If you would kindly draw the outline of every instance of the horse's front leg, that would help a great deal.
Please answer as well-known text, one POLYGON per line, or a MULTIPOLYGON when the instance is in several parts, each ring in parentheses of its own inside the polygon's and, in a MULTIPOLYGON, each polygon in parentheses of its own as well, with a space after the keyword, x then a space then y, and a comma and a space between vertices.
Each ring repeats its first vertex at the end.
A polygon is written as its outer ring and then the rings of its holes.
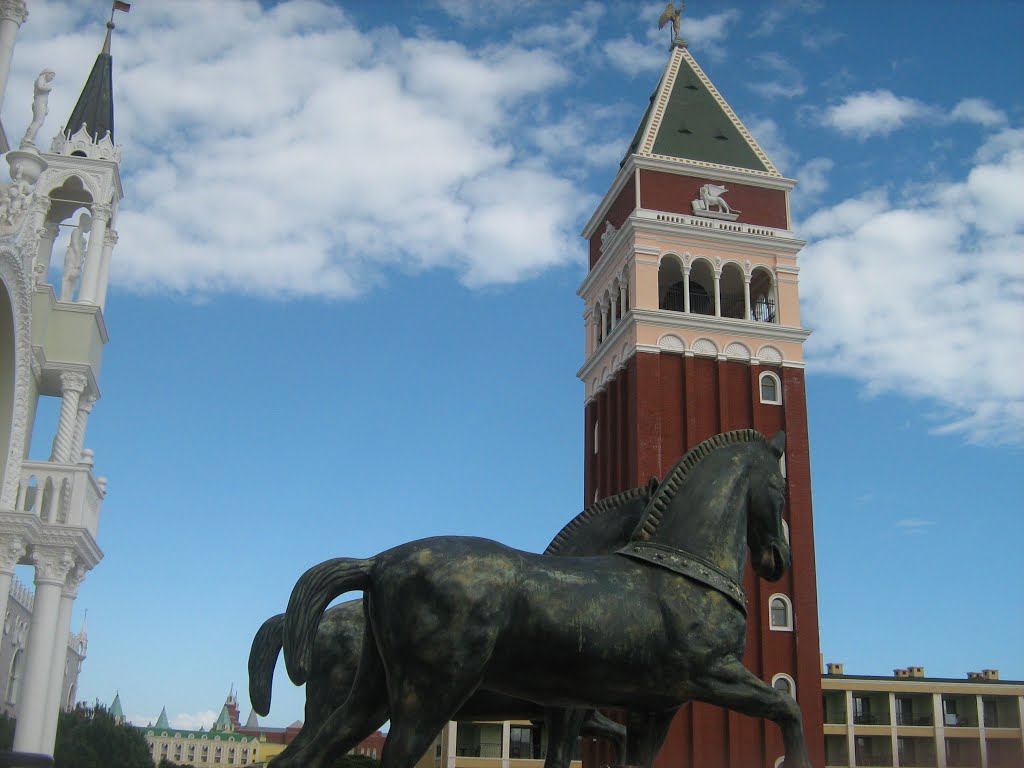
POLYGON ((545 709, 545 719, 548 731, 548 746, 544 764, 544 768, 568 768, 573 756, 582 725, 589 710, 573 708, 567 709, 549 707, 545 709))
POLYGON ((650 768, 667 735, 670 724, 678 708, 669 710, 652 712, 636 712, 630 711, 627 715, 627 740, 626 765, 650 768))
POLYGON ((774 689, 745 668, 738 659, 732 658, 722 662, 704 674, 696 681, 701 690, 695 698, 748 715, 773 720, 780 728, 784 739, 785 759, 782 768, 812 768, 804 740, 801 711, 794 698, 774 689))

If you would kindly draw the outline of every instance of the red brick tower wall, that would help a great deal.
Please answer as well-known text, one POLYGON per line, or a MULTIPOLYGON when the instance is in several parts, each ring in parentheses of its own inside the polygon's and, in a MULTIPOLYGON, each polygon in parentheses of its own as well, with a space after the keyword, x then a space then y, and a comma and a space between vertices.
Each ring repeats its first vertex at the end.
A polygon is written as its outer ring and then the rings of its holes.
MULTIPOLYGON (((780 429, 786 430, 787 507, 784 515, 789 525, 793 559, 791 568, 777 583, 764 582, 748 566, 744 581, 748 599, 748 637, 744 664, 767 682, 782 671, 794 677, 812 763, 824 766, 821 686, 804 371, 668 353, 654 354, 639 352, 585 408, 585 503, 638 486, 654 474, 660 478, 694 445, 719 432, 750 427, 770 436, 780 429), (792 600, 796 632, 770 630, 768 618, 768 597, 779 591, 792 600), (783 405, 760 403, 759 374, 768 369, 778 374, 783 382, 783 405), (598 443, 596 453, 594 443, 596 421, 598 443)), ((690 703, 677 715, 655 764, 657 768, 771 768, 784 751, 778 726, 708 705, 690 703)), ((584 765, 588 768, 616 763, 612 749, 602 742, 584 743, 584 765)))

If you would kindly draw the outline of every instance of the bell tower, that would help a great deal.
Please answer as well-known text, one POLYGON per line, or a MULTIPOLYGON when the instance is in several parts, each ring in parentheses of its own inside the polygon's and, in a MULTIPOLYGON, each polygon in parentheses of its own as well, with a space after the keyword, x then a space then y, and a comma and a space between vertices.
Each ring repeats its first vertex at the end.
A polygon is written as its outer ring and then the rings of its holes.
MULTIPOLYGON (((796 696, 802 711, 809 752, 815 765, 824 765, 818 624, 803 351, 808 334, 800 322, 798 255, 804 243, 790 230, 789 195, 796 182, 781 175, 714 86, 677 35, 666 68, 612 185, 582 232, 589 244, 589 272, 577 292, 585 304, 585 362, 577 374, 585 386, 585 504, 642 484, 653 474, 660 478, 690 447, 719 432, 751 427, 769 436, 784 429, 788 439, 782 467, 787 481, 786 521, 792 550, 792 568, 776 583, 763 582, 748 566, 744 584, 748 606, 748 636, 744 664, 767 682, 796 696)), ((784 750, 777 726, 697 702, 683 708, 674 720, 656 764, 659 768, 773 768, 784 750)), ((588 766, 615 762, 596 744, 588 746, 588 766)))

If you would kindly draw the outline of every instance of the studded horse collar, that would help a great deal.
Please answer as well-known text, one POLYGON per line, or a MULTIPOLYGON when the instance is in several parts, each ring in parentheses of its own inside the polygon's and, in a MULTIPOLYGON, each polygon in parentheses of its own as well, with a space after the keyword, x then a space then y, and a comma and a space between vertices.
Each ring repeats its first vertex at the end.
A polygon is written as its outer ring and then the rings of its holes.
POLYGON ((729 598, 741 611, 746 617, 746 596, 743 587, 733 578, 717 566, 703 558, 679 549, 651 542, 632 542, 615 552, 621 555, 652 564, 687 577, 712 588, 729 598))

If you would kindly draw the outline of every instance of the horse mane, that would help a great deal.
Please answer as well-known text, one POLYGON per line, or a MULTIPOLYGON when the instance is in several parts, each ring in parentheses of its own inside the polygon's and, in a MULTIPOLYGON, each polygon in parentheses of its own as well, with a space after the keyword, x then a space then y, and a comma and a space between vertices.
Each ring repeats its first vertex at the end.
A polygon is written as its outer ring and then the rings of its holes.
POLYGON ((649 501, 653 492, 653 477, 652 482, 603 499, 586 508, 569 522, 559 531, 543 553, 545 555, 557 555, 580 529, 596 518, 612 510, 641 497, 649 501))
POLYGON ((677 463, 664 478, 644 512, 630 538, 631 541, 648 541, 657 530, 670 502, 687 478, 690 471, 712 452, 728 445, 758 441, 767 442, 762 434, 752 429, 742 429, 719 434, 705 440, 688 451, 677 463))

